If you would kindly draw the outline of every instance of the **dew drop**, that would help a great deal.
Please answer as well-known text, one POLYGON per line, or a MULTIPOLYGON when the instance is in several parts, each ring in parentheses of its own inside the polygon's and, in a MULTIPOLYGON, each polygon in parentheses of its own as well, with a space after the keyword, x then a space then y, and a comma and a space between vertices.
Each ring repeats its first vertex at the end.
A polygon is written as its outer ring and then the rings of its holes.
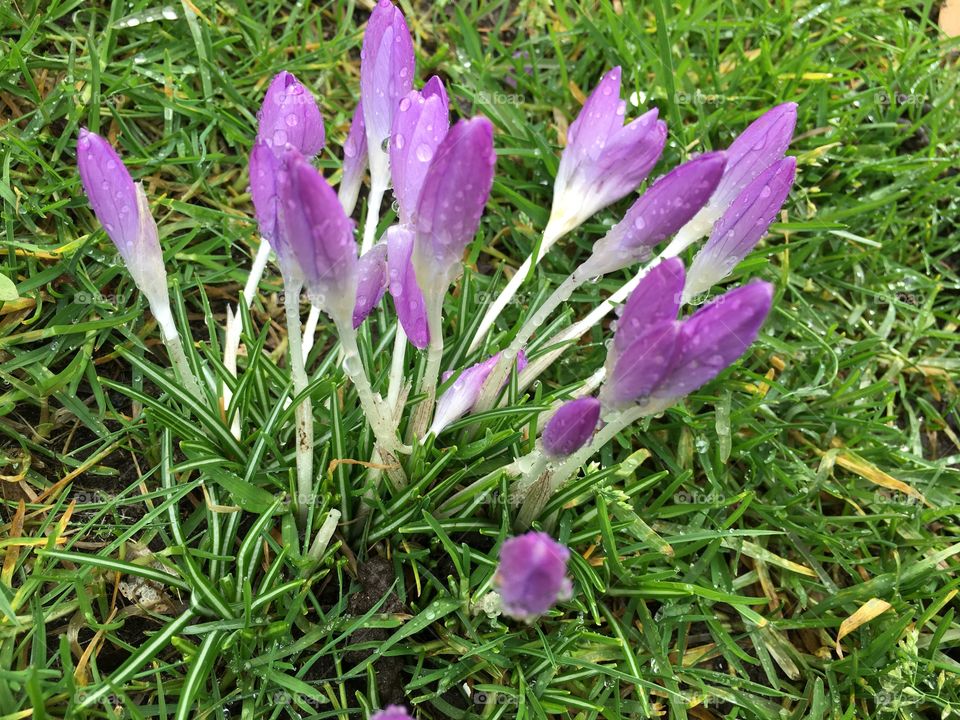
POLYGON ((404 147, 405 140, 402 134, 397 133, 394 137, 394 145, 398 150, 404 147))
POLYGON ((286 116, 285 121, 288 127, 295 127, 298 123, 298 116, 292 113, 286 116))
POLYGON ((416 158, 422 162, 429 162, 433 157, 434 151, 427 143, 421 143, 416 150, 416 158))
POLYGON ((399 107, 400 111, 405 112, 410 109, 411 103, 409 97, 405 97, 400 100, 399 107))

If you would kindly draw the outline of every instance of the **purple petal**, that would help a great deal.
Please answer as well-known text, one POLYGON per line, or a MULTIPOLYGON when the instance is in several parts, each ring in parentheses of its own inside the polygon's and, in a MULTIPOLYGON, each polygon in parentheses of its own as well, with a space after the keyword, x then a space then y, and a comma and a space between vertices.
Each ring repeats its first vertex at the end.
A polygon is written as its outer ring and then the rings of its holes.
POLYGON ((430 338, 424 296, 418 283, 412 261, 414 245, 414 235, 409 229, 399 226, 390 226, 386 232, 386 243, 388 254, 388 284, 396 309, 399 321, 410 342, 419 349, 427 348, 430 338))
POLYGON ((261 140, 257 140, 252 148, 249 161, 250 192, 261 236, 274 244, 277 232, 276 181, 280 164, 279 160, 268 145, 261 140))
POLYGON ((269 146, 279 155, 289 146, 308 157, 316 155, 325 145, 325 133, 321 113, 313 95, 293 74, 283 71, 274 77, 268 89, 260 112, 257 138, 269 146))
POLYGON ((670 258, 660 263, 650 270, 630 296, 624 305, 617 322, 617 327, 614 337, 614 351, 620 355, 624 352, 649 328, 664 321, 676 320, 684 285, 684 269, 682 261, 677 258, 670 258))
POLYGON ((723 173, 725 161, 723 152, 714 152, 701 155, 677 167, 654 182, 631 207, 620 222, 611 229, 594 247, 594 255, 603 271, 610 272, 645 259, 649 254, 649 248, 672 236, 692 218, 710 198, 723 173))
POLYGON ((380 0, 372 12, 365 31, 361 54, 361 96, 368 143, 371 152, 383 156, 382 143, 388 138, 393 122, 394 113, 399 102, 412 88, 415 63, 413 44, 403 13, 388 0, 380 0))
POLYGON ((726 293, 704 307, 682 323, 678 352, 673 367, 656 389, 655 395, 660 398, 678 398, 688 394, 715 377, 740 357, 755 340, 771 307, 774 286, 762 281, 755 281, 726 293))
POLYGON ((137 195, 134 182, 119 156, 107 140, 85 129, 80 129, 77 149, 77 162, 81 181, 89 202, 97 218, 127 263, 136 257, 140 223, 137 207, 137 195))
POLYGON ((395 194, 399 205, 400 224, 411 223, 428 169, 449 127, 449 118, 445 95, 438 94, 435 89, 430 96, 415 90, 401 100, 395 115, 389 151, 391 172, 395 194))
POLYGON ((501 602, 504 613, 513 618, 529 621, 546 612, 560 600, 569 599, 572 595, 572 583, 567 574, 567 565, 570 554, 569 549, 555 541, 547 533, 532 531, 505 541, 500 550, 500 561, 494 577, 494 584, 501 596, 501 602))
POLYGON ((567 136, 567 147, 564 151, 564 156, 569 154, 576 163, 597 161, 603 152, 612 133, 623 127, 625 106, 620 97, 621 85, 621 68, 617 66, 607 72, 587 99, 575 121, 570 125, 567 136))
POLYGON ((412 716, 409 715, 405 707, 396 705, 390 705, 378 711, 371 716, 370 720, 413 720, 412 716))
POLYGON ((440 144, 428 169, 422 187, 414 220, 417 233, 417 256, 428 258, 438 272, 446 272, 460 261, 464 250, 475 234, 491 188, 496 157, 493 147, 493 129, 489 120, 480 116, 455 123, 440 144))
POLYGON ((795 128, 797 116, 797 104, 789 102, 777 106, 768 111, 748 126, 733 142, 727 150, 727 165, 724 175, 709 205, 722 209, 726 208, 759 174, 783 157, 789 145, 795 128))
POLYGON ((693 260, 688 273, 685 297, 690 298, 702 293, 731 273, 736 266, 753 248, 765 234, 786 199, 795 177, 796 158, 787 157, 771 166, 750 183, 730 206, 716 225, 709 239, 693 260))
POLYGON ((560 407, 549 420, 542 433, 541 437, 544 450, 549 457, 556 459, 566 457, 584 446, 592 436, 600 416, 601 402, 595 398, 588 396, 569 401, 560 407))
MULTIPOLYGON (((483 361, 465 369, 448 389, 438 399, 430 432, 436 436, 446 427, 472 410, 479 397, 486 379, 496 366, 502 353, 498 353, 483 361)), ((517 373, 521 371, 527 366, 527 357, 521 349, 515 361, 517 373)), ((443 380, 449 379, 451 373, 445 373, 443 380)))
POLYGON ((347 216, 352 214, 356 204, 368 160, 366 131, 364 121, 362 103, 358 103, 353 116, 349 132, 343 146, 343 155, 342 176, 338 194, 347 216))
POLYGON ((303 278, 312 302, 321 307, 337 321, 352 317, 356 290, 357 246, 353 236, 353 223, 346 215, 333 189, 314 167, 296 150, 288 150, 283 157, 281 169, 277 181, 277 195, 280 235, 289 246, 303 274, 303 278))
POLYGON ((421 93, 424 98, 436 96, 440 99, 449 116, 449 100, 447 92, 442 81, 438 76, 435 75, 430 77, 423 87, 421 93))
POLYGON ((358 328, 363 321, 379 303, 386 290, 387 282, 387 245, 383 243, 378 243, 360 257, 357 266, 357 291, 356 302, 353 313, 353 325, 354 329, 358 328))
POLYGON ((605 403, 613 407, 620 407, 635 403, 645 403, 650 397, 673 366, 678 350, 681 327, 681 323, 673 320, 665 320, 651 326, 621 353, 617 356, 604 398, 605 403))

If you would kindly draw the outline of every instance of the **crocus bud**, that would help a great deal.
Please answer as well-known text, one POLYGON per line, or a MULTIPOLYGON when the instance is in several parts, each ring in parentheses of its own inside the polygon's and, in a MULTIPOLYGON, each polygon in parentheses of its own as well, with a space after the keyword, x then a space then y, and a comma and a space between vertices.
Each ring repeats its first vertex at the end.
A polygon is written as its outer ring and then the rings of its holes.
POLYGON ((163 314, 169 315, 169 299, 166 274, 155 221, 150 212, 148 201, 141 185, 134 182, 119 156, 107 140, 85 129, 81 128, 77 148, 77 163, 82 185, 95 215, 116 247, 136 285, 146 297, 164 332, 171 332, 163 314))
POLYGON ((650 248, 672 236, 698 212, 712 195, 723 174, 726 159, 721 151, 703 154, 677 167, 654 182, 631 207, 620 221, 595 245, 588 272, 589 276, 618 270, 648 258, 650 248))
MULTIPOLYGON (((497 353, 489 358, 464 370, 448 389, 439 398, 436 405, 433 422, 429 431, 436 436, 449 425, 473 409, 479 397, 485 381, 496 365, 502 353, 497 353)), ((521 372, 527 365, 527 357, 521 349, 516 360, 517 373, 521 372)), ((444 382, 450 377, 450 373, 445 373, 442 379, 444 382)))
POLYGON ((373 714, 369 720, 415 720, 408 713, 405 707, 396 705, 390 705, 373 714))
POLYGON ((398 319, 409 341, 419 349, 425 349, 429 343, 430 337, 424 296, 418 283, 412 260, 414 244, 414 236, 411 230, 402 226, 390 226, 386 232, 386 243, 388 254, 388 286, 396 308, 398 319))
POLYGON ((568 548, 556 542, 545 532, 532 531, 505 541, 500 550, 500 561, 494 577, 494 583, 501 597, 501 605, 505 614, 511 617, 529 622, 546 612, 558 602, 569 599, 572 595, 572 581, 567 575, 567 565, 570 553, 568 548))
POLYGON ((715 377, 740 357, 755 340, 771 308, 774 286, 762 281, 755 281, 721 295, 682 323, 675 362, 652 393, 657 397, 667 399, 678 398, 688 394, 715 377))
POLYGON ((383 243, 378 243, 360 257, 357 264, 357 290, 356 301, 353 312, 353 325, 354 329, 358 328, 363 321, 377 306, 386 290, 387 282, 387 245, 383 243))
POLYGON ((578 450, 588 442, 594 431, 600 416, 601 402, 595 398, 587 396, 569 401, 561 406, 550 419, 544 429, 541 438, 544 451, 552 459, 564 458, 578 450))
POLYGON ((362 105, 361 101, 357 106, 353 116, 349 132, 343 146, 343 154, 342 175, 338 195, 345 212, 349 217, 355 208, 367 163, 367 142, 362 105))
POLYGON ((390 146, 390 164, 394 190, 399 206, 400 224, 409 224, 416 209, 419 195, 430 164, 449 127, 448 103, 445 91, 439 78, 433 77, 422 92, 413 90, 401 100, 394 117, 390 146))
POLYGON ((604 383, 601 393, 601 400, 606 407, 617 409, 640 403, 646 403, 672 368, 678 351, 681 323, 674 320, 664 320, 651 325, 634 340, 623 352, 618 354, 611 373, 604 383))
POLYGON ((649 328, 657 323, 676 319, 684 285, 684 269, 682 261, 677 258, 670 258, 654 266, 641 281, 623 306, 618 319, 611 352, 621 354, 630 346, 649 328))
POLYGON ((353 223, 346 215, 333 189, 314 167, 297 151, 289 150, 284 154, 277 182, 279 229, 278 234, 289 247, 302 275, 311 303, 321 308, 339 324, 352 322, 357 283, 357 246, 353 236, 353 223))
POLYGON ((415 215, 416 236, 414 264, 423 277, 435 277, 438 284, 451 280, 454 268, 458 267, 465 249, 474 236, 491 189, 496 156, 493 147, 493 127, 488 119, 478 116, 455 124, 440 143, 424 178, 415 215))
POLYGON ((553 239, 577 227, 596 212, 630 193, 644 180, 659 158, 666 140, 666 124, 657 119, 658 112, 655 108, 624 126, 625 102, 620 99, 621 70, 617 66, 605 75, 587 100, 577 118, 570 127, 554 185, 554 197, 548 233, 553 239))
POLYGON ((258 128, 257 139, 261 140, 279 156, 288 147, 294 148, 307 157, 315 156, 325 145, 325 133, 321 113, 314 97, 293 74, 283 71, 275 76, 268 87, 261 110, 258 114, 258 128))
POLYGON ((389 166, 386 145, 393 123, 394 114, 401 99, 411 91, 414 77, 415 63, 413 43, 402 12, 388 0, 380 0, 371 14, 365 31, 361 54, 360 84, 372 184, 386 188, 389 184, 389 166))
POLYGON ((729 275, 740 261, 747 255, 766 232, 785 200, 795 177, 796 158, 788 157, 775 163, 759 175, 743 190, 716 225, 709 239, 694 259, 688 272, 684 296, 685 302, 698 295, 729 275))

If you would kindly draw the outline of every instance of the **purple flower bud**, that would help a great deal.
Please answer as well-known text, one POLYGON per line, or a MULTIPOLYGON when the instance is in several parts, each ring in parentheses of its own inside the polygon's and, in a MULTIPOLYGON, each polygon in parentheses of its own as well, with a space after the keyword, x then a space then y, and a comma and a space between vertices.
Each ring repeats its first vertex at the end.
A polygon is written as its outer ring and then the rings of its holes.
POLYGON ((775 163, 753 180, 729 207, 715 227, 709 239, 693 260, 687 275, 687 282, 684 294, 687 300, 705 291, 731 273, 738 263, 747 255, 766 232, 785 200, 795 177, 796 158, 788 157, 775 163))
POLYGON ((359 258, 357 265, 357 291, 356 302, 353 312, 353 325, 354 329, 358 328, 363 321, 377 306, 386 290, 387 282, 387 245, 379 242, 359 258))
POLYGON ((560 234, 568 232, 579 225, 596 212, 630 193, 644 180, 659 158, 666 140, 666 124, 657 119, 658 112, 655 108, 624 126, 625 102, 620 99, 621 72, 618 66, 605 75, 587 100, 576 120, 571 124, 555 182, 551 222, 557 224, 560 234))
POLYGON ((261 140, 257 140, 251 151, 249 162, 250 191, 261 236, 275 247, 278 240, 276 193, 276 181, 280 166, 280 162, 273 149, 261 140))
POLYGON ((740 357, 757 337, 771 307, 774 286, 762 281, 755 281, 723 294, 683 322, 675 363, 654 392, 657 398, 678 398, 688 394, 711 380, 740 357))
POLYGON ((701 155, 677 167, 654 182, 626 213, 622 220, 594 245, 594 263, 591 259, 590 273, 614 271, 648 258, 650 248, 672 236, 692 218, 710 198, 723 174, 726 159, 721 151, 701 155))
POLYGON ((417 235, 414 263, 426 271, 446 275, 460 262, 463 252, 475 234, 492 186, 493 172, 496 157, 493 147, 493 127, 488 119, 478 116, 455 124, 440 143, 424 178, 414 220, 417 235))
POLYGON ((371 173, 381 178, 377 183, 387 187, 388 162, 385 143, 390 134, 396 109, 401 99, 407 95, 412 88, 415 65, 414 49, 408 28, 402 13, 390 0, 380 0, 372 12, 367 25, 362 46, 360 75, 361 93, 371 173))
POLYGON ((166 276, 156 223, 150 212, 149 205, 141 185, 134 182, 119 156, 107 140, 85 129, 80 129, 77 149, 77 163, 82 185, 93 211, 123 259, 135 283, 151 304, 169 305, 166 276))
MULTIPOLYGON (((487 378, 496 365, 502 353, 498 353, 485 360, 465 369, 447 390, 439 398, 436 405, 433 422, 429 432, 436 436, 448 426, 472 410, 478 399, 487 378)), ((521 349, 516 359, 516 372, 520 372, 527 366, 527 357, 521 349)), ((442 378, 444 382, 451 376, 446 372, 442 378)))
POLYGON ((647 329, 660 322, 676 320, 684 285, 684 264, 677 258, 669 258, 652 268, 632 293, 622 308, 617 324, 612 351, 620 355, 638 339, 647 329))
POLYGON ((558 602, 569 599, 572 595, 572 581, 567 575, 567 565, 570 554, 569 549, 553 540, 547 533, 532 531, 505 541, 500 550, 500 561, 493 581, 501 597, 501 602, 504 613, 511 617, 529 622, 546 612, 558 602))
POLYGON ((378 711, 371 716, 370 720, 413 720, 412 716, 409 715, 406 709, 402 706, 394 705, 390 705, 378 711))
POLYGON ((316 155, 325 145, 325 133, 321 113, 314 97, 293 74, 283 71, 276 75, 270 83, 260 112, 257 139, 261 140, 279 156, 287 147, 291 147, 308 157, 316 155))
POLYGON ((544 450, 549 457, 556 459, 566 457, 583 447, 590 439, 595 429, 600 416, 601 402, 595 398, 586 396, 569 401, 561 406, 549 420, 542 433, 541 438, 544 450))
POLYGON ((723 177, 710 201, 710 205, 723 210, 761 173, 783 157, 790 143, 797 119, 797 105, 789 101, 770 109, 747 127, 733 142, 727 150, 727 164, 723 177))
POLYGON ((357 279, 357 246, 353 236, 353 223, 346 215, 333 189, 316 169, 297 151, 289 150, 284 154, 277 180, 278 234, 284 241, 274 247, 281 258, 281 245, 288 245, 299 268, 312 303, 323 309, 338 323, 351 322, 353 314, 357 279))
POLYGON ((419 349, 425 349, 429 343, 430 337, 424 296, 418 283, 412 261, 414 245, 414 236, 412 231, 403 226, 390 226, 386 232, 386 244, 388 252, 388 286, 395 305, 399 321, 410 342, 419 349))
POLYGON ((413 90, 401 100, 395 114, 390 146, 390 164, 394 190, 399 206, 400 224, 409 224, 416 209, 418 200, 429 166, 449 128, 448 104, 445 92, 438 78, 434 77, 428 84, 430 93, 413 90))
POLYGON ((367 142, 362 105, 362 101, 356 107, 348 134, 343 146, 342 178, 338 191, 338 195, 347 215, 352 215, 356 204, 363 178, 367 165, 367 142))
POLYGON ((619 408, 634 404, 647 402, 673 367, 678 352, 681 324, 674 320, 664 320, 651 325, 643 332, 624 350, 616 356, 612 372, 604 385, 601 398, 605 406, 619 408))

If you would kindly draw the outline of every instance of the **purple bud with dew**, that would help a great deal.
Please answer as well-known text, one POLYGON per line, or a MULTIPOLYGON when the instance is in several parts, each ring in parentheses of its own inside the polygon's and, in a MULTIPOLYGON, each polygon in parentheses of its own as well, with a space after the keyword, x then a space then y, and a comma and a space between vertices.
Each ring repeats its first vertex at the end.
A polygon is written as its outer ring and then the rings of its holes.
POLYGON ((349 217, 355 208, 368 159, 366 132, 363 115, 362 102, 359 102, 354 113, 349 131, 343 146, 343 154, 342 175, 338 195, 345 212, 349 217))
POLYGON ((414 236, 411 230, 402 226, 390 226, 385 233, 388 256, 387 264, 388 274, 387 283, 396 308, 399 321, 410 342, 419 349, 425 349, 429 343, 430 337, 424 295, 418 283, 412 260, 414 245, 414 236))
POLYGON ((788 157, 773 164, 753 180, 733 202, 713 229, 711 236, 695 257, 688 271, 684 297, 688 300, 704 292, 730 274, 736 266, 753 248, 766 232, 785 201, 794 180, 796 168, 796 158, 788 157))
POLYGON ((557 410, 545 426, 541 436, 542 445, 546 454, 553 459, 563 458, 577 451, 589 441, 593 434, 600 416, 601 404, 596 398, 585 396, 567 402, 557 410))
POLYGON ((701 155, 677 167, 654 182, 631 207, 624 216, 594 247, 588 270, 590 275, 615 271, 648 258, 652 247, 672 236, 690 220, 710 198, 722 176, 726 159, 721 151, 701 155))
POLYGON ((617 354, 612 370, 601 389, 601 400, 607 408, 621 408, 636 404, 645 404, 673 367, 679 346, 681 323, 674 320, 665 320, 649 325, 623 352, 617 354))
POLYGON ((373 714, 369 720, 415 720, 408 713, 405 707, 396 705, 390 705, 373 714))
POLYGON ((357 246, 353 234, 353 223, 346 215, 332 187, 304 156, 294 150, 289 150, 284 154, 277 182, 278 212, 278 235, 283 238, 283 245, 288 246, 301 274, 312 304, 322 308, 338 325, 352 322, 357 287, 357 246))
POLYGON ((557 602, 569 599, 572 595, 572 582, 567 573, 567 565, 570 554, 569 549, 553 540, 549 535, 543 532, 533 531, 505 540, 500 550, 500 561, 494 577, 494 583, 501 597, 501 605, 505 614, 513 618, 529 622, 551 609, 557 602))
POLYGON ((685 279, 683 263, 679 258, 669 258, 653 267, 640 282, 623 306, 618 319, 611 352, 621 354, 642 334, 651 326, 662 321, 675 320, 679 310, 685 279))
POLYGON ((357 294, 352 319, 354 329, 358 328, 365 318, 376 308, 385 292, 387 285, 387 243, 378 243, 360 257, 357 264, 357 294))
MULTIPOLYGON (((458 376, 451 386, 447 388, 437 401, 433 422, 429 431, 436 436, 448 426, 472 410, 480 396, 485 381, 496 365, 502 353, 498 353, 483 361, 467 368, 458 376)), ((525 353, 521 350, 516 357, 516 372, 520 372, 528 365, 525 353)), ((447 372, 442 378, 444 382, 451 376, 447 372)))
POLYGON ((624 125, 626 103, 620 99, 621 70, 617 66, 606 74, 588 98, 577 118, 569 128, 566 147, 563 151, 554 186, 554 197, 550 224, 555 226, 554 236, 560 236, 577 227, 596 212, 629 194, 644 180, 658 160, 666 141, 666 124, 657 119, 659 112, 655 109, 624 125))
POLYGON ((325 143, 325 134, 321 112, 311 92, 291 73, 282 71, 273 78, 268 88, 259 115, 257 139, 261 140, 279 156, 290 146, 308 158, 320 152, 325 143))

